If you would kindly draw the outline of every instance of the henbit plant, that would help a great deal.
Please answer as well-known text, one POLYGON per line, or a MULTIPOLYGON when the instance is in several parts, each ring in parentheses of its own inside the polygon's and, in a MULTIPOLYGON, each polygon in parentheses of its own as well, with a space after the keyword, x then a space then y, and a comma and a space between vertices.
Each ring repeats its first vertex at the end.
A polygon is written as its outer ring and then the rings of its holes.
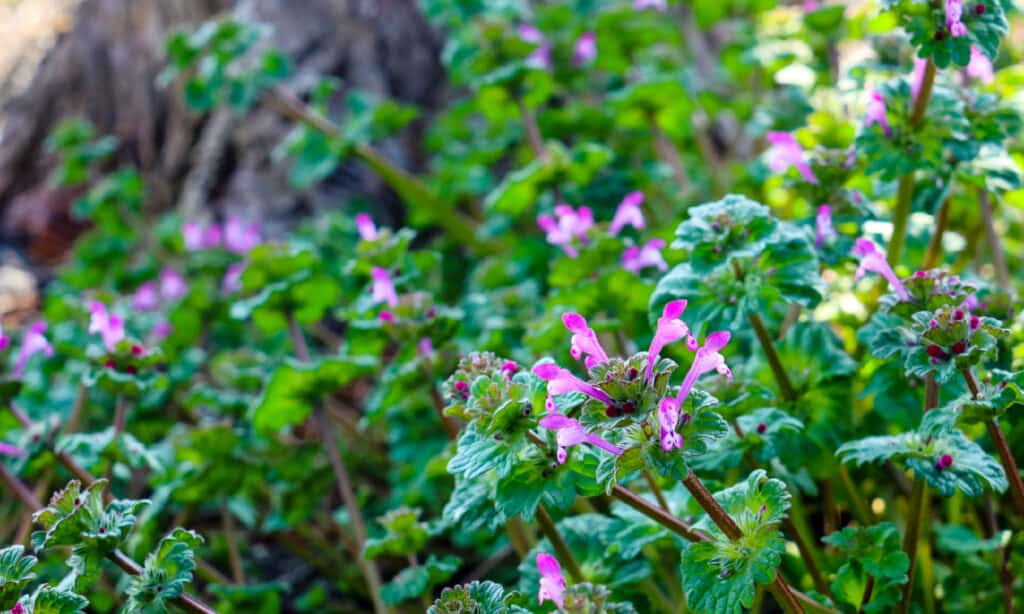
POLYGON ((326 80, 295 79, 267 29, 232 16, 171 37, 163 82, 199 114, 227 104, 241 114, 263 104, 295 125, 273 155, 300 191, 357 159, 405 203, 409 228, 387 228, 364 201, 304 222, 286 237, 265 238, 260 224, 239 217, 188 219, 170 213, 152 223, 142 174, 104 165, 117 142, 74 120, 52 134, 56 182, 81 191, 73 213, 91 225, 47 289, 42 313, 20 328, 0 330, 0 480, 4 487, 0 533, 12 546, 0 550, 0 611, 253 612, 741 612, 926 612, 1019 607, 1024 487, 1013 451, 1023 436, 1014 414, 1024 403, 1017 293, 1021 232, 1016 47, 999 44, 1017 15, 1008 1, 883 1, 861 5, 647 1, 500 3, 422 0, 423 12, 448 39, 441 57, 456 95, 436 117, 326 80), (426 171, 418 175, 387 159, 385 142, 413 121, 429 121, 426 171), (111 583, 108 561, 130 576, 111 583), (853 41, 873 54, 848 52, 853 41))

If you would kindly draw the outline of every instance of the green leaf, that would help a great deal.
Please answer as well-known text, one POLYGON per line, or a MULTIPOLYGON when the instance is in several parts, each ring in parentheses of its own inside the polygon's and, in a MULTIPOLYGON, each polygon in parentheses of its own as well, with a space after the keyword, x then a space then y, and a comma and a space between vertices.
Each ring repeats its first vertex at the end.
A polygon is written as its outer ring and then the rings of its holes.
POLYGON ((991 370, 991 380, 978 382, 980 390, 977 397, 968 391, 943 406, 943 411, 958 415, 958 423, 965 425, 970 425, 986 423, 1001 417, 1010 409, 1019 407, 1024 401, 1024 371, 1010 372, 999 370, 991 370))
POLYGON ((832 585, 835 596, 840 600, 854 607, 860 607, 867 588, 868 576, 874 578, 874 589, 866 612, 879 612, 886 611, 898 602, 902 596, 901 586, 907 581, 909 558, 901 549, 901 540, 896 526, 888 521, 868 527, 849 527, 825 537, 823 541, 843 553, 845 562, 840 568, 832 585))
POLYGON ((191 582, 196 564, 194 550, 202 544, 203 538, 193 531, 177 528, 161 540, 156 549, 147 556, 142 574, 132 578, 127 591, 129 598, 125 606, 125 612, 129 614, 147 614, 167 611, 167 602, 183 595, 187 584, 191 582))
POLYGON ((739 195, 731 194, 721 200, 693 207, 688 210, 689 219, 681 223, 675 232, 676 240, 671 247, 689 252, 689 265, 696 273, 707 273, 727 265, 735 259, 751 258, 761 253, 766 245, 776 240, 775 233, 777 221, 766 206, 739 195))
POLYGON ((42 586, 33 596, 28 608, 28 614, 80 614, 89 605, 89 601, 84 597, 70 591, 42 586))
POLYGON ((432 592, 432 587, 445 582, 458 570, 460 560, 454 556, 447 556, 440 558, 434 555, 430 555, 424 564, 406 568, 382 587, 381 595, 384 602, 390 605, 396 605, 432 592))
POLYGON ((429 535, 427 524, 419 521, 420 510, 405 507, 401 507, 390 511, 378 519, 380 523, 385 529, 386 533, 380 537, 372 537, 365 542, 363 556, 368 559, 373 559, 383 555, 405 556, 417 553, 426 545, 429 535))
POLYGON ((516 614, 529 611, 514 605, 522 597, 516 592, 508 592, 499 584, 489 581, 475 582, 445 588, 439 597, 427 611, 427 614, 458 614, 463 613, 496 614, 516 614))
POLYGON ((31 571, 38 560, 34 557, 24 555, 24 547, 20 545, 15 545, 0 549, 0 611, 6 611, 14 607, 20 596, 28 585, 37 576, 31 571))

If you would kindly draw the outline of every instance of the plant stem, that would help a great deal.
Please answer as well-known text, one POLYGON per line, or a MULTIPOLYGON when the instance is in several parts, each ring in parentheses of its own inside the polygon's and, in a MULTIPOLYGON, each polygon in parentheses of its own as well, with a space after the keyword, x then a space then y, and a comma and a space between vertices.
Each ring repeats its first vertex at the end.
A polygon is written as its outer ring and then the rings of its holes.
POLYGON ((784 401, 791 402, 796 399, 796 393, 790 380, 786 373, 771 337, 758 313, 752 312, 748 314, 748 319, 754 331, 765 354, 784 401))
POLYGON ((127 415, 128 411, 127 402, 124 396, 120 394, 116 397, 115 406, 115 414, 113 424, 115 439, 125 432, 127 420, 127 415))
POLYGON ((613 487, 612 496, 637 511, 643 514, 671 531, 692 542, 708 541, 710 538, 705 534, 696 530, 685 522, 671 514, 666 510, 656 506, 624 487, 617 485, 613 487))
MULTIPOLYGON (((313 411, 313 416, 318 425, 324 447, 334 473, 339 493, 348 512, 353 534, 360 554, 355 557, 357 565, 362 569, 376 612, 383 613, 392 611, 383 601, 381 595, 382 580, 375 561, 361 556, 367 537, 366 524, 351 484, 351 480, 338 448, 329 416, 323 408, 318 406, 313 411)), ((293 315, 288 315, 288 327, 296 357, 303 362, 310 362, 311 355, 303 334, 293 315)))
MULTIPOLYGON (((909 171, 901 176, 898 183, 897 200, 894 208, 892 237, 888 245, 887 256, 888 261, 894 264, 899 262, 902 256, 906 235, 907 225, 911 211, 914 186, 914 171, 909 171)), ((933 61, 929 58, 927 62, 919 91, 912 108, 909 124, 911 131, 915 132, 923 120, 928 103, 931 97, 936 71, 936 67, 933 61)))
POLYGON ((869 574, 865 589, 857 614, 862 614, 869 603, 871 599, 875 582, 875 577, 869 574))
POLYGON ((529 144, 536 158, 540 160, 547 160, 549 155, 535 117, 532 112, 521 97, 517 97, 516 101, 529 144))
POLYGON ((668 614, 673 614, 674 608, 672 601, 668 598, 662 590, 650 577, 641 582, 640 586, 644 589, 644 593, 650 597, 652 605, 657 605, 658 609, 668 614))
POLYGON ((851 507, 854 515, 860 524, 867 526, 871 524, 873 516, 866 502, 861 495, 860 491, 856 487, 848 470, 845 465, 840 464, 838 471, 840 479, 850 501, 851 507))
POLYGON ((506 521, 506 529, 508 533, 510 543, 520 560, 524 560, 532 548, 533 540, 521 518, 517 516, 506 521))
POLYGON ((1009 288, 1011 284, 1010 276, 1001 242, 995 227, 993 205, 988 194, 984 189, 980 187, 978 194, 980 209, 986 234, 991 252, 991 257, 997 280, 1003 288, 1009 288))
POLYGON ((221 503, 221 512, 222 528, 227 548, 233 578, 235 585, 242 585, 246 584, 246 580, 243 561, 238 546, 237 533, 233 515, 225 499, 221 503))
MULTIPOLYGON (((987 428, 1007 477, 1010 487, 1012 498, 1019 515, 1024 516, 1024 483, 1021 479, 1019 471, 1006 439, 996 419, 992 419, 986 423, 987 428)), ((979 385, 972 371, 968 368, 961 371, 964 379, 972 395, 976 399, 981 397, 979 385)))
POLYGON ((924 269, 931 269, 937 266, 942 249, 942 242, 944 233, 948 224, 949 212, 951 207, 952 195, 944 200, 935 216, 935 227, 926 252, 922 267, 924 269))
POLYGON ((423 370, 426 378, 434 410, 450 441, 457 441, 459 433, 459 428, 451 418, 445 415, 444 410, 444 401, 433 380, 433 375, 429 366, 425 366, 423 370))
POLYGON ((693 188, 678 151, 675 145, 666 133, 662 130, 653 114, 649 114, 648 118, 654 138, 654 146, 658 156, 671 170, 677 186, 682 194, 689 194, 693 188))
POLYGON ((655 477, 648 468, 644 468, 642 472, 652 492, 655 496, 661 508, 667 512, 671 512, 669 506, 660 487, 658 485, 655 477))
POLYGON ((584 578, 579 564, 558 530, 554 522, 543 503, 537 505, 536 516, 539 526, 553 547, 560 563, 566 567, 570 577, 574 583, 582 582, 584 578))

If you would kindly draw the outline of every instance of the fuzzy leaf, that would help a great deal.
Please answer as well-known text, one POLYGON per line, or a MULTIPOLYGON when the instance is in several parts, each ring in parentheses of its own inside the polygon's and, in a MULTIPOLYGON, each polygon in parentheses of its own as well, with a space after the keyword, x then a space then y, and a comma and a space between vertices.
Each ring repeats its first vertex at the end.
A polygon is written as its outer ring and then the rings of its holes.
POLYGON ((324 395, 340 390, 359 377, 371 372, 376 363, 373 358, 360 356, 356 357, 330 357, 315 362, 303 363, 290 360, 279 366, 273 373, 259 401, 252 409, 252 417, 255 428, 263 433, 275 433, 284 427, 302 423, 324 395))
POLYGON ((19 597, 27 586, 37 576, 31 571, 38 560, 32 556, 24 555, 24 547, 20 545, 15 545, 0 549, 0 611, 5 611, 13 608, 19 597))
POLYGON ((167 611, 167 601, 172 600, 184 594, 186 585, 192 581, 195 566, 194 551, 203 541, 202 537, 193 531, 177 528, 161 540, 156 550, 147 556, 142 574, 132 578, 127 593, 129 597, 124 610, 128 614, 153 614, 167 611))
POLYGON ((900 586, 906 582, 910 559, 901 550, 900 536, 896 526, 888 522, 868 527, 849 527, 825 537, 823 541, 843 552, 845 563, 840 568, 832 585, 833 591, 837 598, 853 607, 860 607, 867 587, 868 575, 874 578, 875 586, 866 612, 880 612, 890 609, 901 597, 900 586))

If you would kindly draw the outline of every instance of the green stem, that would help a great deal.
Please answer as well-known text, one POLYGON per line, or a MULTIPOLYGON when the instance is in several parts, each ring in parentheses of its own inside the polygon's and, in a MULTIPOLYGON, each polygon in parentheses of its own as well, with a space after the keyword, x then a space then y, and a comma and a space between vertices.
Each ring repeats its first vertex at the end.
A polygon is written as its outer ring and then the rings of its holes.
POLYGON ((641 586, 646 594, 651 598, 652 605, 657 605, 659 609, 667 614, 672 614, 675 608, 672 602, 655 582, 650 577, 641 582, 641 586))
POLYGON ((796 400, 796 393, 778 354, 771 337, 758 313, 752 312, 747 315, 749 321, 767 358, 769 365, 784 400, 790 402, 796 400))
MULTIPOLYGON (((1007 441, 996 419, 992 419, 986 423, 989 435, 992 440, 1008 480, 1013 501, 1019 515, 1024 516, 1024 483, 1021 479, 1019 471, 1007 441)), ((969 367, 960 371, 972 395, 976 399, 982 398, 978 382, 969 367)))
POLYGON ((943 202, 935 216, 935 227, 926 252, 922 267, 924 269, 931 269, 937 266, 942 249, 942 241, 948 222, 949 214, 951 206, 952 197, 948 196, 943 202))
POLYGON ((566 567, 570 577, 574 583, 582 582, 584 578, 578 562, 561 535, 545 506, 541 503, 537 506, 536 516, 540 529, 548 539, 552 546, 560 563, 566 567))
POLYGON ((1011 280, 1004 251, 998 234, 995 227, 993 205, 987 192, 980 188, 978 192, 979 203, 984 227, 987 237, 993 266, 995 270, 996 277, 1002 287, 1010 288, 1011 280))
POLYGON ((651 473, 649 469, 644 468, 642 472, 651 490, 658 502, 661 508, 670 513, 670 509, 668 504, 661 489, 657 483, 655 476, 651 473))
POLYGON ((864 593, 859 607, 856 614, 863 614, 867 605, 869 604, 871 599, 875 582, 875 578, 873 575, 869 575, 866 584, 864 593))
POLYGON ((870 510, 867 503, 863 498, 860 492, 856 487, 848 470, 845 465, 840 464, 838 470, 840 479, 849 499, 853 513, 859 523, 865 526, 872 524, 873 515, 870 510))

